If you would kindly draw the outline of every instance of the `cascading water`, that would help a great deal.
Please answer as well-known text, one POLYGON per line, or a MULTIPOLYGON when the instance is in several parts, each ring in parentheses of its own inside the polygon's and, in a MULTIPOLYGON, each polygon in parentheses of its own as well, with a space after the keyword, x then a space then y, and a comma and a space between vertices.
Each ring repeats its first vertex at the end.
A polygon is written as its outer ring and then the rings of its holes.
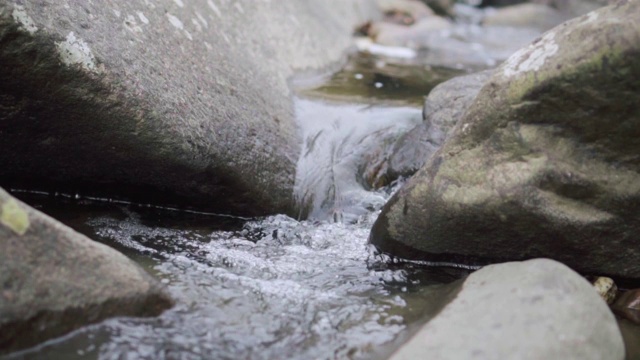
MULTIPOLYGON (((461 276, 458 270, 427 270, 409 267, 393 268, 373 257, 367 246, 369 231, 381 207, 395 189, 391 186, 377 190, 369 189, 359 175, 365 157, 421 122, 421 110, 415 98, 412 104, 380 101, 381 105, 370 105, 372 96, 361 96, 359 102, 342 94, 331 101, 313 96, 296 98, 295 107, 304 143, 298 166, 296 193, 312 220, 298 221, 283 215, 251 220, 203 216, 118 204, 73 205, 74 199, 50 203, 34 197, 30 202, 92 238, 114 247, 128 255, 164 283, 177 302, 176 306, 155 318, 119 318, 92 325, 23 352, 11 355, 8 359, 92 359, 303 359, 383 357, 387 346, 401 337, 412 324, 439 309, 440 300, 450 291, 444 284, 461 276)), ((359 87, 378 96, 405 89, 357 68, 359 75, 347 74, 359 87)), ((449 76, 434 75, 431 86, 449 76)))

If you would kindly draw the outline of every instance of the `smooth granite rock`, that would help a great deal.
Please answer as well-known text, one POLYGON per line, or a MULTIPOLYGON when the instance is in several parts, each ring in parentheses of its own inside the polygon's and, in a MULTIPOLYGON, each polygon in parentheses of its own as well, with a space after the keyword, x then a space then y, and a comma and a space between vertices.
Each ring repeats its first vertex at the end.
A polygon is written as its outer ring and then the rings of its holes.
POLYGON ((506 263, 488 266, 472 274, 465 280, 457 297, 391 356, 390 360, 445 359, 530 359, 621 360, 625 358, 625 349, 622 337, 613 315, 589 282, 562 264, 545 258, 522 262, 506 263))
POLYGON ((338 63, 351 43, 354 26, 376 15, 375 4, 362 0, 292 1, 240 1, 200 0, 114 1, 0 0, 0 124, 0 185, 10 188, 31 188, 124 198, 140 202, 188 206, 203 209, 250 215, 294 212, 292 193, 296 163, 301 143, 296 131, 290 88, 286 82, 294 73, 321 70, 338 63))
POLYGON ((0 354, 22 349, 64 334, 79 327, 116 316, 155 316, 174 303, 161 287, 159 283, 127 257, 104 245, 95 242, 22 203, 0 188, 0 354))

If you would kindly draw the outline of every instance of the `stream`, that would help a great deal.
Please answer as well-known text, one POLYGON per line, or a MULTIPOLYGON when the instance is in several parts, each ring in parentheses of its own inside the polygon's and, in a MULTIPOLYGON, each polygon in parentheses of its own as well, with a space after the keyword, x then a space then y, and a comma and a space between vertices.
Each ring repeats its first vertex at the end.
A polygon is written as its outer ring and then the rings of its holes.
POLYGON ((301 90, 295 101, 296 116, 305 142, 298 166, 296 193, 299 200, 306 203, 311 220, 301 221, 282 215, 253 219, 173 210, 59 194, 55 195, 13 191, 22 200, 92 238, 117 249, 131 258, 166 285, 178 304, 157 318, 116 318, 86 327, 28 350, 8 355, 7 359, 273 359, 384 358, 416 327, 442 308, 455 286, 446 285, 465 275, 465 270, 452 268, 430 269, 408 265, 398 266, 377 258, 366 244, 370 229, 384 203, 401 184, 401 180, 378 190, 366 189, 356 175, 363 156, 380 144, 383 138, 405 132, 420 122, 423 98, 436 84, 463 72, 459 69, 435 68, 399 64, 387 66, 381 59, 361 54, 353 57, 341 72, 324 78, 320 84, 301 90), (411 73, 422 73, 420 80, 411 73))
MULTIPOLYGON (((457 280, 467 275, 467 270, 454 267, 438 268, 396 263, 378 257, 367 244, 370 229, 385 202, 403 183, 402 178, 376 190, 369 188, 359 174, 366 156, 422 121, 421 113, 424 97, 436 84, 468 71, 460 68, 433 67, 412 63, 388 63, 382 58, 361 53, 353 56, 342 71, 302 87, 293 101, 303 142, 296 181, 296 197, 304 206, 304 214, 313 220, 300 221, 281 214, 257 219, 191 212, 88 198, 76 195, 13 191, 20 199, 90 237, 121 251, 166 285, 177 305, 155 318, 115 318, 83 328, 25 351, 8 355, 3 359, 106 359, 384 359, 422 324, 441 310, 458 290, 457 280)), ((640 328, 622 321, 622 325, 628 346, 638 343, 640 328)), ((637 345, 629 359, 639 358, 637 345)))

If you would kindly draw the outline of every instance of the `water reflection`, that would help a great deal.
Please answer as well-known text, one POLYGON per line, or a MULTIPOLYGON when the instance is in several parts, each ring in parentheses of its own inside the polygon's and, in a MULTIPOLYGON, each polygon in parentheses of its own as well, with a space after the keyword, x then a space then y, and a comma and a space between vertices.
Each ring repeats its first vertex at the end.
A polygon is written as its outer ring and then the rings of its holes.
POLYGON ((420 60, 396 58, 387 58, 364 53, 351 57, 343 69, 323 80, 321 84, 314 86, 305 83, 304 79, 298 79, 293 82, 298 89, 298 93, 303 96, 344 102, 367 104, 390 104, 418 106, 422 106, 425 97, 436 85, 453 77, 466 73, 470 70, 436 65, 430 65, 420 60))

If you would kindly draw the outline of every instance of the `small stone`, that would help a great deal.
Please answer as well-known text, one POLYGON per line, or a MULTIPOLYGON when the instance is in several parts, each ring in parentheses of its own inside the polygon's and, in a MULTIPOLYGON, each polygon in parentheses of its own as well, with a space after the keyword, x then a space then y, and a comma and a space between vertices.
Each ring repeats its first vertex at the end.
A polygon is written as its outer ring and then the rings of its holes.
POLYGON ((613 279, 606 277, 599 277, 593 281, 593 285, 600 296, 605 300, 607 304, 612 304, 617 296, 617 292, 618 288, 613 279))

